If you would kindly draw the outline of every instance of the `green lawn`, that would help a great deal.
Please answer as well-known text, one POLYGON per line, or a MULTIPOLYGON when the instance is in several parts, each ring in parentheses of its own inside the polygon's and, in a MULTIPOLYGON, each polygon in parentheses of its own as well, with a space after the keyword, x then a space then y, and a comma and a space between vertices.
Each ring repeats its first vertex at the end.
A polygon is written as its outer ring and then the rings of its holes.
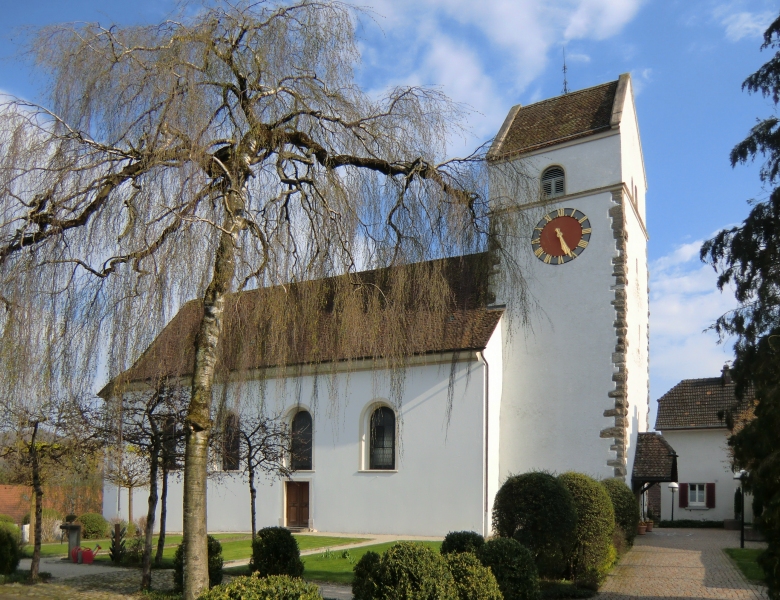
POLYGON ((760 549, 745 549, 729 548, 724 550, 731 559, 732 559, 743 574, 748 580, 763 583, 765 579, 765 575, 762 568, 757 562, 758 556, 764 551, 760 549))
MULTIPOLYGON (((251 557, 251 534, 234 533, 213 534, 222 544, 224 561, 247 559, 251 557)), ((301 551, 319 548, 333 547, 363 541, 359 538, 349 538, 300 534, 294 534, 301 551)), ((181 535, 166 536, 166 544, 163 556, 164 563, 162 568, 172 568, 172 561, 177 547, 181 542, 181 535)), ((93 548, 98 544, 103 548, 96 558, 96 562, 109 562, 108 551, 111 541, 107 539, 99 540, 82 540, 82 546, 93 548)), ((41 548, 41 556, 65 556, 67 552, 67 543, 54 543, 52 544, 43 544, 41 548)), ((33 549, 32 545, 28 544, 24 549, 24 556, 31 557, 33 549)), ((156 550, 157 535, 153 539, 153 546, 156 550)), ((128 540, 126 547, 130 544, 128 540)))
MULTIPOLYGON (((335 549, 326 558, 325 553, 306 556, 302 557, 305 568, 304 579, 346 584, 352 583, 354 565, 366 552, 371 551, 381 554, 397 542, 379 544, 351 549, 347 551, 352 560, 341 557, 346 551, 335 549)), ((420 542, 438 552, 441 546, 441 541, 431 542, 420 542)))

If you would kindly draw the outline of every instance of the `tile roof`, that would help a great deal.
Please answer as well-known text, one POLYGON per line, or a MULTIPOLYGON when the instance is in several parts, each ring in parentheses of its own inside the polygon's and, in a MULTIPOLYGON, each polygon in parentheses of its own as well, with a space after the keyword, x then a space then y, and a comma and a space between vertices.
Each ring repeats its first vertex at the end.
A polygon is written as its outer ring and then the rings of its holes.
POLYGON ((632 474, 632 480, 636 482, 663 481, 671 481, 676 480, 675 465, 675 451, 663 437, 662 435, 651 432, 638 434, 637 443, 632 474))
POLYGON ((510 155, 532 151, 556 144, 608 130, 613 126, 613 109, 621 80, 611 82, 549 99, 524 107, 516 107, 512 109, 490 152, 491 158, 500 158, 510 155))
MULTIPOLYGON (((368 339, 358 320, 336 319, 334 306, 325 300, 316 320, 302 324, 273 322, 260 308, 273 296, 281 294, 284 301, 304 291, 309 282, 283 286, 264 288, 231 295, 226 302, 223 332, 218 348, 218 369, 231 371, 374 358, 391 355, 393 348, 382 346, 391 343, 381 330, 368 339), (268 340, 278 340, 282 350, 268 340)), ((404 355, 415 355, 484 349, 504 311, 489 308, 488 278, 493 266, 488 252, 447 259, 439 263, 452 295, 451 311, 445 315, 413 310, 405 314, 404 355)), ((203 314, 202 301, 194 300, 185 304, 131 368, 104 387, 98 394, 105 397, 116 384, 192 375, 194 367, 194 340, 203 314)), ((354 274, 365 284, 378 285, 387 269, 354 274)), ((345 276, 318 281, 344 285, 345 276)), ((393 321, 382 325, 397 328, 398 323, 393 321)), ((433 264, 419 263, 406 268, 433 264)))
MULTIPOLYGON (((689 379, 681 381, 658 400, 659 404, 655 430, 713 428, 727 428, 725 413, 741 404, 735 394, 735 384, 729 379, 722 376, 713 378, 689 379)), ((752 400, 753 393, 751 388, 746 395, 745 400, 752 400)))

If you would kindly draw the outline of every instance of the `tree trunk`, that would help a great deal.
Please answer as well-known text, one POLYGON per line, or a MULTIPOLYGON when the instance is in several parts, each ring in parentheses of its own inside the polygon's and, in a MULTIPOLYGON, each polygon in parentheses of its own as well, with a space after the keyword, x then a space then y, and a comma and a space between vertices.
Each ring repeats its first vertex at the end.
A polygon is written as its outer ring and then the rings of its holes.
POLYGON ((257 493, 254 484, 254 468, 249 466, 248 470, 249 486, 250 490, 251 512, 252 542, 254 542, 257 530, 256 523, 256 497, 257 493))
POLYGON ((131 484, 128 487, 128 529, 131 524, 135 525, 134 524, 133 517, 133 494, 134 488, 131 484))
POLYGON ((33 485, 35 497, 35 516, 34 539, 34 547, 31 565, 30 577, 33 582, 37 581, 39 572, 41 551, 42 533, 42 506, 43 490, 40 477, 40 472, 37 459, 35 459, 33 465, 33 485))
POLYGON ((213 275, 205 293, 203 303, 204 313, 195 342, 195 364, 193 376, 191 397, 185 424, 184 500, 183 505, 184 589, 183 600, 194 600, 209 587, 208 571, 206 507, 208 444, 211 425, 211 410, 212 389, 217 358, 217 346, 221 335, 225 298, 230 289, 235 273, 235 250, 233 234, 240 226, 240 218, 235 215, 241 210, 241 197, 232 191, 228 196, 224 230, 220 235, 219 245, 216 253, 213 275))
POLYGON ((156 553, 154 561, 155 566, 159 567, 162 563, 163 554, 165 542, 167 510, 167 498, 168 470, 165 461, 163 465, 162 482, 162 487, 160 501, 161 510, 160 529, 156 553))
POLYGON ((145 532, 145 537, 144 550, 142 560, 142 571, 141 590, 147 590, 151 589, 152 575, 152 542, 156 511, 158 499, 158 489, 157 478, 159 455, 159 445, 155 442, 150 451, 149 492, 147 518, 145 532))
POLYGON ((37 444, 38 421, 33 424, 33 431, 30 444, 30 455, 32 471, 32 480, 35 500, 34 545, 33 554, 31 563, 30 580, 34 583, 38 580, 40 563, 42 535, 42 503, 43 491, 40 473, 40 465, 37 444))

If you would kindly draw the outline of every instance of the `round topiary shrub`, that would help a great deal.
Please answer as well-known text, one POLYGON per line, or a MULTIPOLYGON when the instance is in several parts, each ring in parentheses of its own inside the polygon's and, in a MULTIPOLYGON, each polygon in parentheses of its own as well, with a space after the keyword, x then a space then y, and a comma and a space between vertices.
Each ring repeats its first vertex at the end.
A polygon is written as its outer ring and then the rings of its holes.
POLYGON ((108 522, 101 514, 95 513, 87 513, 82 515, 78 518, 78 522, 82 525, 82 534, 85 539, 95 539, 107 537, 109 526, 108 522))
POLYGON ((446 535, 440 549, 441 554, 445 555, 453 553, 474 552, 485 543, 482 535, 472 531, 459 531, 457 532, 451 532, 446 535))
POLYGON ((540 576, 548 578, 559 578, 565 573, 569 556, 574 543, 577 515, 574 503, 566 487, 551 474, 544 472, 530 472, 509 477, 499 490, 495 498, 493 510, 493 526, 500 537, 513 538, 532 552, 540 576))
POLYGON ((378 577, 379 581, 378 597, 383 599, 404 600, 458 600, 458 594, 453 577, 443 557, 429 547, 419 543, 407 542, 399 542, 387 550, 381 558, 378 577))
POLYGON ((477 551, 476 555, 483 565, 491 570, 498 584, 504 600, 537 600, 540 594, 539 577, 534 558, 531 552, 514 539, 506 538, 497 538, 487 542, 477 551))
POLYGON ((287 529, 279 527, 268 527, 258 531, 256 537, 252 543, 252 558, 250 562, 250 570, 258 573, 262 577, 270 575, 288 575, 292 577, 300 577, 305 569, 300 557, 300 552, 296 540, 287 529))
POLYGON ((596 590, 614 561, 615 555, 612 545, 612 536, 615 525, 615 514, 610 497, 605 488, 593 479, 581 473, 568 472, 559 476, 559 480, 565 485, 574 500, 578 517, 576 531, 576 542, 570 556, 570 577, 581 587, 596 590))
POLYGON ((371 551, 367 551, 361 558, 353 568, 354 576, 352 584, 352 592, 354 600, 374 600, 378 594, 378 582, 380 562, 380 555, 371 551))
POLYGON ((20 559, 20 553, 18 536, 11 532, 9 528, 4 527, 0 527, 0 574, 5 575, 9 575, 16 571, 20 559))
POLYGON ((616 479, 608 479, 601 482, 605 488, 611 500, 615 515, 615 524, 621 529, 628 544, 632 545, 637 532, 637 528, 640 518, 639 506, 636 498, 630 488, 623 481, 616 479))
POLYGON ((472 552, 453 552, 446 555, 445 559, 455 582, 459 600, 503 600, 503 596, 495 577, 490 569, 484 566, 472 552))
POLYGON ((199 596, 199 600, 322 600, 318 585, 308 583, 300 579, 290 577, 286 575, 274 575, 266 577, 260 577, 258 573, 254 573, 250 576, 242 576, 233 578, 228 584, 217 586, 199 596))
MULTIPOLYGON (((223 576, 222 567, 223 569, 222 547, 219 541, 215 537, 208 535, 207 540, 209 586, 213 587, 221 583, 223 576)), ((182 593, 183 587, 184 553, 183 544, 179 544, 175 553, 173 562, 174 574, 173 572, 174 591, 182 593)))

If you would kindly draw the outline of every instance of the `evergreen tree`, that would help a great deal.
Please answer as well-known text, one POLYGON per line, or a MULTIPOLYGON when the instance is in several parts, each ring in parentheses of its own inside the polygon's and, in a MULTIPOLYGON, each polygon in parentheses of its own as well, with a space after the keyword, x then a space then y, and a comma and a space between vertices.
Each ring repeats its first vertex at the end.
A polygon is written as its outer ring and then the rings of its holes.
MULTIPOLYGON (((774 115, 758 122, 747 137, 731 151, 732 167, 759 158, 764 160, 760 173, 760 179, 769 192, 768 200, 753 203, 749 215, 740 226, 722 231, 702 246, 701 257, 719 272, 718 288, 732 284, 740 307, 718 319, 714 327, 721 334, 735 335, 735 374, 738 395, 746 397, 749 387, 754 386, 756 400, 755 419, 734 432, 729 442, 734 452, 735 465, 750 471, 748 485, 754 496, 754 510, 763 507, 759 521, 769 546, 759 559, 766 573, 771 598, 780 600, 780 435, 780 335, 780 119, 774 115)), ((780 16, 765 31, 762 49, 775 49, 775 55, 744 82, 743 89, 771 99, 776 107, 780 101, 780 16)), ((742 413, 746 407, 741 405, 737 410, 742 413)))

